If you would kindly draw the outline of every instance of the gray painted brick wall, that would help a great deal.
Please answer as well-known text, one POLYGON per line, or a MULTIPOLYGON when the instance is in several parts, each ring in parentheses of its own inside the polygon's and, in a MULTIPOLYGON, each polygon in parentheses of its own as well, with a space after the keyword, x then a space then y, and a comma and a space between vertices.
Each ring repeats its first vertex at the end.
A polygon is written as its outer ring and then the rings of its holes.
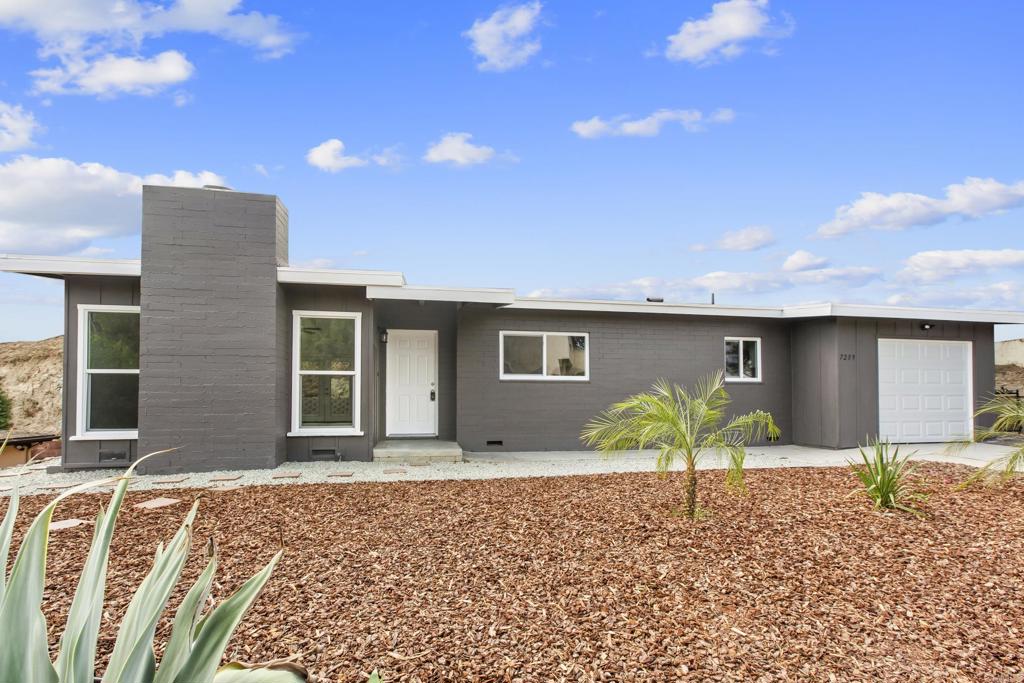
POLYGON ((148 472, 273 467, 284 458, 283 413, 287 395, 279 366, 283 331, 276 267, 287 258, 287 215, 276 196, 211 190, 146 186, 143 192, 143 228, 142 232, 140 426, 139 454, 174 447, 181 449, 146 468, 148 472))
POLYGON ((736 413, 760 408, 771 412, 783 431, 782 443, 791 442, 790 343, 788 326, 784 321, 670 316, 605 314, 489 309, 467 305, 459 314, 457 439, 467 451, 576 450, 585 448, 578 439, 584 423, 614 402, 648 388, 659 378, 686 385, 723 366, 724 336, 756 336, 762 338, 763 381, 755 384, 728 384, 736 413), (499 381, 499 330, 586 332, 590 334, 590 378, 589 382, 499 381), (502 446, 487 446, 487 440, 502 440, 502 446))

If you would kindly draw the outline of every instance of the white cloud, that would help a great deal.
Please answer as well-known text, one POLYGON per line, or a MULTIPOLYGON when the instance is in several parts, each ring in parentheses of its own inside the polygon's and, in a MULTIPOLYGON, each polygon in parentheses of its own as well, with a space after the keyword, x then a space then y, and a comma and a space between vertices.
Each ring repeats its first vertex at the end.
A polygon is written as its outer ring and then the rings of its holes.
POLYGON ((834 237, 866 229, 897 231, 911 227, 936 224, 953 217, 972 219, 1024 205, 1024 180, 1008 186, 992 178, 967 177, 962 183, 949 185, 945 189, 945 198, 936 198, 921 194, 900 192, 891 194, 864 192, 856 201, 840 206, 835 213, 835 217, 818 228, 817 235, 823 237, 834 237))
POLYGON ((0 250, 64 253, 88 249, 96 239, 135 234, 139 231, 142 187, 144 183, 197 187, 206 184, 225 185, 225 179, 208 171, 196 173, 177 171, 170 175, 152 174, 143 177, 97 163, 79 163, 63 158, 40 158, 24 155, 0 165, 0 250))
POLYGON ((326 141, 317 146, 312 148, 307 152, 306 159, 309 164, 324 171, 337 172, 349 168, 359 167, 367 165, 368 161, 360 157, 344 155, 344 144, 340 139, 334 138, 326 141))
POLYGON ((471 50, 482 60, 477 65, 478 69, 484 71, 506 71, 523 65, 542 48, 540 40, 531 35, 536 27, 542 7, 538 0, 524 4, 500 8, 485 20, 478 19, 463 35, 471 41, 471 50))
POLYGON ((269 177, 269 172, 265 165, 260 163, 255 163, 252 167, 254 171, 260 175, 265 177, 269 177))
MULTIPOLYGON (((189 80, 195 68, 181 52, 168 50, 149 59, 129 56, 120 58, 110 53, 90 62, 82 61, 73 65, 33 71, 32 75, 36 77, 36 88, 38 92, 61 94, 75 93, 108 97, 120 94, 153 95, 168 87, 189 80)), ((188 101, 180 101, 176 96, 175 105, 182 106, 188 101)))
MULTIPOLYGON (((784 38, 793 32, 793 22, 787 17, 784 23, 774 23, 768 12, 768 0, 724 0, 713 4, 710 13, 700 19, 692 19, 684 22, 677 33, 669 36, 665 56, 671 61, 686 61, 700 65, 707 65, 723 59, 732 59, 743 53, 746 43, 755 39, 784 38)), ((766 52, 773 55, 774 50, 770 48, 766 52)))
POLYGON ((912 290, 901 291, 888 297, 885 303, 892 305, 986 308, 1024 308, 1024 282, 1002 281, 973 287, 917 286, 912 290))
POLYGON ((472 135, 464 132, 448 133, 429 147, 423 158, 427 163, 449 163, 459 166, 466 166, 484 163, 493 158, 496 151, 491 147, 480 145, 475 145, 470 142, 472 135))
POLYGON ((738 251, 754 251, 770 245, 776 241, 771 228, 764 226, 749 226, 739 230, 725 232, 721 238, 712 245, 695 244, 690 247, 691 251, 701 252, 711 250, 738 251))
POLYGON ((660 109, 645 117, 631 120, 626 114, 607 121, 598 116, 571 123, 570 130, 583 138, 589 139, 610 136, 627 136, 652 137, 658 135, 665 124, 678 123, 688 132, 699 132, 706 129, 706 124, 730 123, 736 118, 732 109, 721 108, 706 116, 701 111, 693 109, 660 109))
POLYGON ((396 145, 385 148, 376 154, 371 155, 371 160, 379 166, 392 169, 398 169, 402 167, 404 163, 404 157, 400 154, 398 145, 396 145))
POLYGON ((881 277, 881 270, 871 267, 814 268, 797 272, 772 271, 756 272, 715 271, 697 277, 668 279, 656 277, 644 277, 624 282, 587 288, 553 289, 534 290, 529 296, 636 300, 651 296, 660 296, 670 300, 683 301, 705 300, 710 292, 758 294, 809 286, 840 285, 847 288, 863 286, 881 277))
POLYGON ((915 253, 904 262, 905 267, 899 275, 914 280, 928 282, 939 281, 958 276, 1003 269, 1024 268, 1024 250, 1014 249, 988 250, 962 249, 964 250, 932 250, 915 253))
POLYGON ((0 27, 33 34, 40 44, 39 55, 45 60, 56 59, 57 65, 32 71, 37 92, 110 95, 121 93, 150 95, 188 79, 194 71, 190 62, 177 50, 168 50, 152 57, 141 54, 146 40, 180 32, 207 34, 256 49, 263 58, 275 58, 290 53, 298 37, 285 28, 277 16, 241 10, 242 0, 175 0, 156 2, 133 0, 36 0, 32 2, 0 2, 0 27))
POLYGON ((797 250, 788 256, 784 262, 782 267, 783 271, 790 272, 795 272, 821 268, 827 265, 828 261, 826 258, 815 255, 808 251, 804 250, 797 250))
POLYGON ((26 111, 20 105, 13 105, 0 101, 0 152, 15 151, 33 146, 33 136, 42 129, 31 112, 26 111))

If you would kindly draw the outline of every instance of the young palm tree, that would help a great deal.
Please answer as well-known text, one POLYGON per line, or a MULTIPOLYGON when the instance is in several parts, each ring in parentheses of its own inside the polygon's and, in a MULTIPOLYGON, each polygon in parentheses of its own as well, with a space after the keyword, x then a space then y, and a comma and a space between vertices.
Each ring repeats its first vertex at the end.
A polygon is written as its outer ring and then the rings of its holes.
POLYGON ((583 441, 601 452, 609 454, 633 449, 657 448, 659 452, 657 470, 663 473, 669 470, 677 459, 682 458, 686 468, 685 484, 686 490, 685 511, 692 520, 698 514, 696 467, 701 457, 708 451, 727 454, 729 461, 726 482, 731 487, 743 489, 743 467, 746 445, 752 440, 767 436, 774 440, 782 433, 769 413, 759 410, 732 418, 723 425, 730 399, 725 389, 723 373, 719 371, 700 380, 693 391, 660 379, 650 391, 632 396, 612 406, 586 425, 582 433, 583 441))
MULTIPOLYGON (((991 415, 995 416, 992 426, 987 428, 976 428, 975 440, 980 442, 989 440, 1002 436, 1017 436, 1024 428, 1024 401, 1009 395, 996 395, 991 398, 975 413, 976 417, 991 415)), ((970 484, 981 480, 988 481, 999 479, 1005 480, 1024 470, 1024 445, 1019 444, 1011 452, 990 462, 973 474, 965 483, 970 484)), ((956 447, 967 444, 955 444, 956 447)))

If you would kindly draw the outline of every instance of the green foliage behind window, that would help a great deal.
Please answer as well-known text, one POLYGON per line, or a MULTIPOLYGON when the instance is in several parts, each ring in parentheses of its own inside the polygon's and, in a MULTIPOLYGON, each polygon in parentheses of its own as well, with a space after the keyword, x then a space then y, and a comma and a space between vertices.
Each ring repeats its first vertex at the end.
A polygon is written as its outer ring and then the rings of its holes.
POLYGON ((0 389, 0 430, 5 430, 10 428, 11 424, 12 414, 11 401, 1 387, 0 389))

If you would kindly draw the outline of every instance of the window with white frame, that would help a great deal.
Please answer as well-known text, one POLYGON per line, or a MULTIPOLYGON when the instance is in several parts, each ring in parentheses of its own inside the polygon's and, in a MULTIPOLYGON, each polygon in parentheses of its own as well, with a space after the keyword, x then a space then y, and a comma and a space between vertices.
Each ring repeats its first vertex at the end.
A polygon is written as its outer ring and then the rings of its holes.
POLYGON ((744 381, 753 382, 761 380, 761 339, 753 337, 726 337, 724 344, 724 357, 725 377, 727 381, 740 382, 744 381))
POLYGON ((138 306, 88 305, 79 305, 79 383, 77 395, 77 438, 137 438, 138 421, 140 315, 138 306))
POLYGON ((589 335, 584 333, 503 331, 499 333, 500 379, 515 380, 585 381, 589 379, 589 335))
POLYGON ((360 335, 361 315, 357 313, 295 311, 293 331, 293 385, 292 432, 299 434, 345 435, 359 433, 360 423, 359 399, 360 387, 360 335))

